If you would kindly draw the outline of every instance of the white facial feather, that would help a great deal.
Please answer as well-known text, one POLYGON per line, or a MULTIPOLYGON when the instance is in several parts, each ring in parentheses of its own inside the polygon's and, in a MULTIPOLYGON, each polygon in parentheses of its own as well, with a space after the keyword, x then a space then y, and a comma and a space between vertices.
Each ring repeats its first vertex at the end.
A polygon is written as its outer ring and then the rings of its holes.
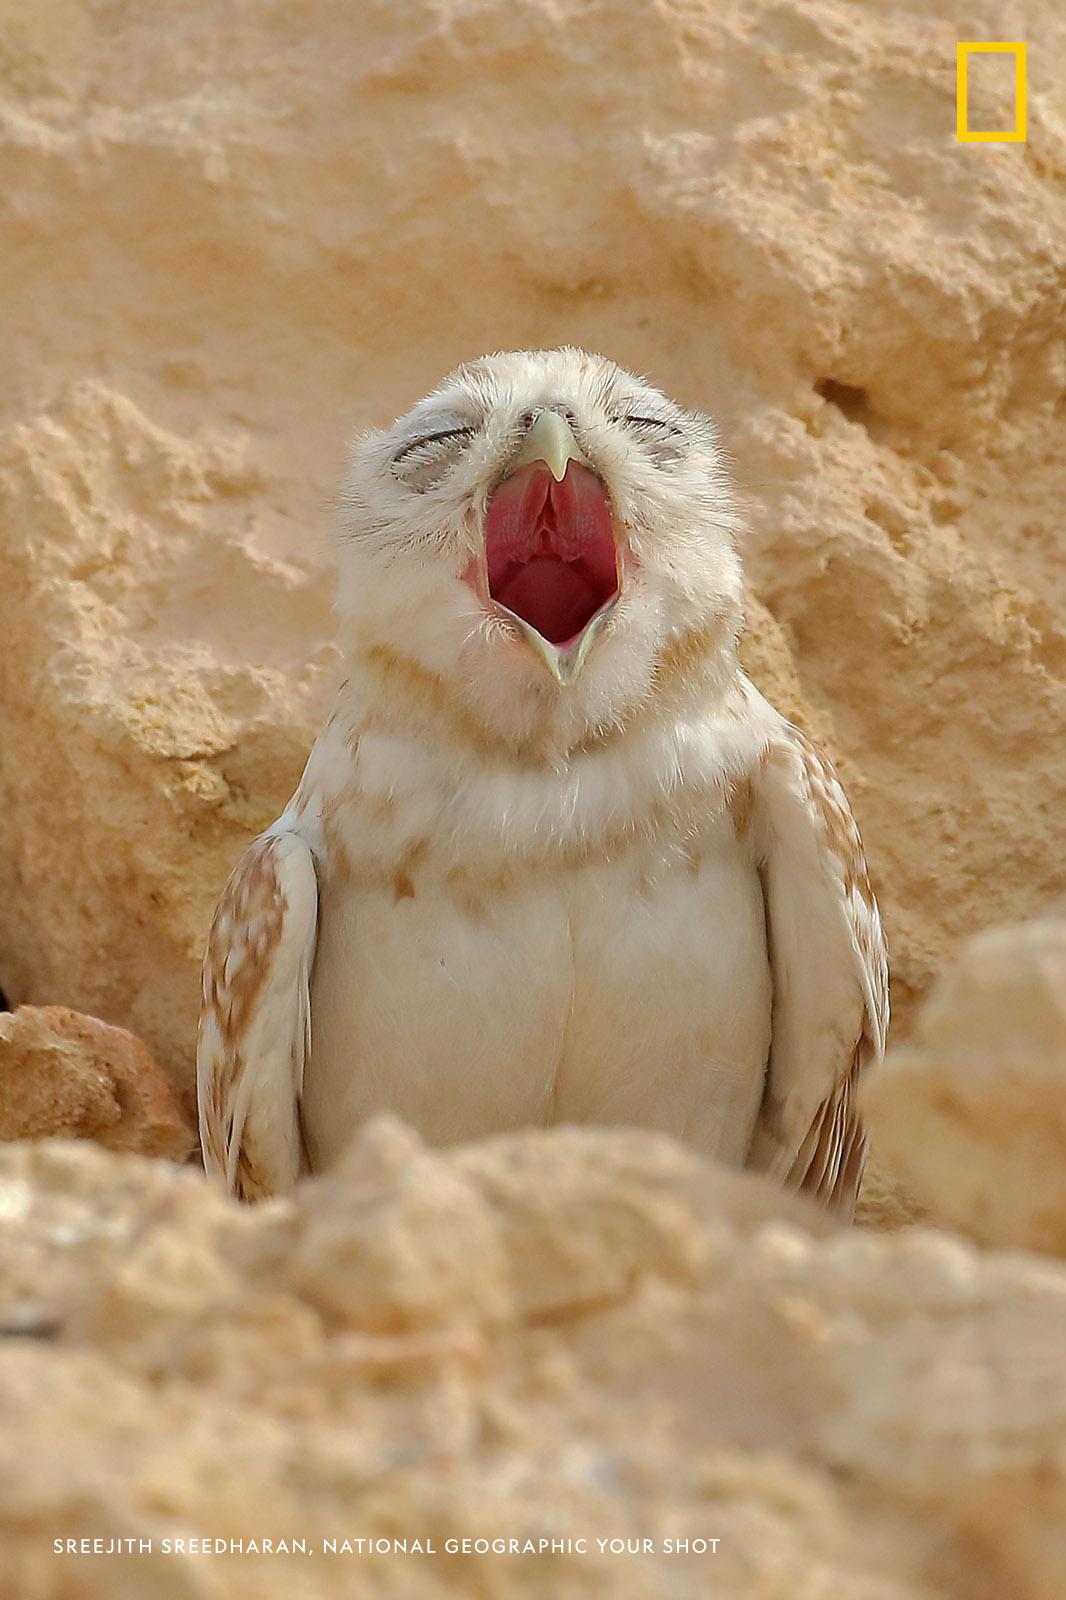
POLYGON ((384 642, 464 693, 472 710, 499 733, 522 738, 531 720, 552 716, 563 747, 595 728, 618 723, 653 692, 656 657, 672 638, 721 622, 723 651, 730 656, 740 615, 741 570, 735 544, 739 519, 712 421, 677 407, 650 384, 596 355, 565 349, 496 354, 460 367, 390 429, 366 433, 355 445, 343 503, 338 603, 344 640, 357 651, 384 642), (487 614, 461 576, 483 543, 488 503, 538 409, 553 408, 565 414, 581 449, 603 480, 616 526, 636 559, 621 599, 579 682, 560 693, 534 658, 515 649, 505 624, 487 614))

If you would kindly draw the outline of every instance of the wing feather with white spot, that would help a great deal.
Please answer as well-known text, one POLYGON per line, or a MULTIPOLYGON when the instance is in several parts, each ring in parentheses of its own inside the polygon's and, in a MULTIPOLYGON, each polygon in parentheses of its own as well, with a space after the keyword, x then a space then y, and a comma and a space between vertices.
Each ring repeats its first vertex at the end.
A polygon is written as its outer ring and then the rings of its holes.
POLYGON ((247 1200, 289 1191, 299 1175, 302 1156, 299 1110, 304 1068, 311 1047, 310 979, 317 935, 318 891, 313 855, 306 841, 293 831, 269 831, 255 840, 228 880, 214 916, 205 957, 197 1059, 200 1130, 206 1170, 223 1177, 230 1191, 247 1200))
POLYGON ((880 916, 870 885, 862 843, 846 797, 827 759, 798 729, 783 723, 766 750, 754 799, 761 838, 761 863, 773 984, 772 1035, 766 1089, 748 1161, 848 1216, 853 1212, 865 1162, 867 1143, 854 1093, 861 1075, 883 1056, 889 1014, 887 957, 880 916))

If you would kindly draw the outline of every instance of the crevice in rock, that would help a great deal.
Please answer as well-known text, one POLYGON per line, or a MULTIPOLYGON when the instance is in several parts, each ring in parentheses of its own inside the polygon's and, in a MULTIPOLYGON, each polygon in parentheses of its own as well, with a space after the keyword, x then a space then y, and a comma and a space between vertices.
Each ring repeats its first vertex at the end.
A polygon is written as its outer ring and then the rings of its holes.
POLYGON ((817 381, 814 386, 816 392, 823 398, 834 405, 850 420, 866 427, 872 415, 868 395, 865 389, 847 384, 832 378, 824 378, 817 381))

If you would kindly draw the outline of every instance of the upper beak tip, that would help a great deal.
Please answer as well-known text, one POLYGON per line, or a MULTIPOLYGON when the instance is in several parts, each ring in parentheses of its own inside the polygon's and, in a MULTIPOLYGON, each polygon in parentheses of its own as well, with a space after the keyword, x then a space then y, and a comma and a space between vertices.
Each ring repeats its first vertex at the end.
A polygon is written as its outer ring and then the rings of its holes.
POLYGON ((511 467, 512 472, 521 466, 534 462, 542 462, 548 467, 554 481, 561 482, 565 477, 571 460, 587 466, 587 459, 580 449, 568 422, 556 412, 545 410, 538 416, 511 467))

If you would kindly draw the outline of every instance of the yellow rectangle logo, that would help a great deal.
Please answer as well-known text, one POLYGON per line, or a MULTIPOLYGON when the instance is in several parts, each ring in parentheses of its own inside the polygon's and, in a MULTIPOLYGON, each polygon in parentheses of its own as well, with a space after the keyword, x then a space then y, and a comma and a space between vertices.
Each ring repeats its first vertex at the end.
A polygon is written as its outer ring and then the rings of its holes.
POLYGON ((1027 45, 1025 41, 1012 42, 957 42, 957 141, 962 142, 1027 142, 1027 45), (1002 131, 971 131, 968 126, 968 65, 970 55, 980 53, 1014 54, 1015 59, 1015 127, 1002 131))

